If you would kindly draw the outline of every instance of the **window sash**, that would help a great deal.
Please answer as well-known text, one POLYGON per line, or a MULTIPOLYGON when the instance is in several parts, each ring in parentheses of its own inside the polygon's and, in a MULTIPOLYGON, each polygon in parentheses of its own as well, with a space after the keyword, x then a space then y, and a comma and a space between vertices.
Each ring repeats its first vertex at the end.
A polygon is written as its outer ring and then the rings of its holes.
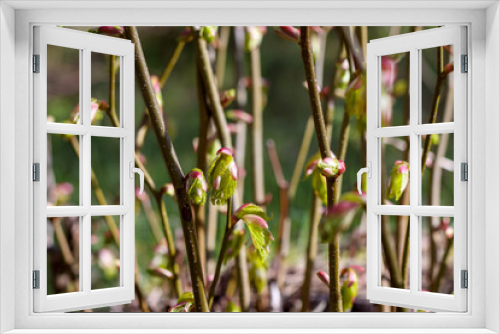
POLYGON ((435 311, 456 311, 465 312, 467 308, 467 290, 460 287, 460 271, 467 268, 467 183, 460 181, 460 162, 467 162, 467 147, 466 143, 467 133, 466 115, 467 103, 467 75, 460 73, 461 54, 467 54, 465 39, 466 27, 454 26, 395 36, 372 41, 368 44, 367 67, 367 160, 372 165, 371 178, 367 180, 367 298, 375 303, 435 311), (454 296, 420 291, 421 273, 421 235, 420 216, 435 216, 454 217, 454 296), (454 79, 454 123, 419 124, 419 116, 421 112, 421 50, 450 44, 454 46, 454 62, 455 66, 454 79), (454 206, 448 207, 419 205, 421 183, 419 134, 454 133, 454 206), (409 84, 410 102, 410 126, 387 127, 381 128, 380 99, 380 57, 403 52, 410 52, 410 80, 409 84), (380 220, 381 215, 408 215, 410 227, 410 290, 405 290, 380 286, 380 271, 382 258, 380 220), (410 171, 418 171, 410 175, 410 206, 393 205, 381 205, 381 195, 380 164, 381 160, 380 145, 380 137, 410 136, 410 171))
POLYGON ((34 222, 34 270, 40 270, 40 289, 34 289, 34 312, 69 311, 131 302, 134 297, 135 246, 134 225, 134 182, 129 173, 129 163, 134 161, 134 48, 130 41, 67 29, 40 26, 34 28, 34 54, 40 54, 40 73, 33 74, 34 90, 34 161, 40 163, 40 181, 33 184, 34 222), (47 112, 47 45, 52 45, 80 50, 80 102, 81 124, 48 123, 46 118, 47 112), (80 237, 79 286, 79 292, 47 295, 47 217, 79 217, 80 237), (79 180, 80 186, 80 206, 47 207, 47 134, 58 134, 71 134, 80 136, 79 180), (120 73, 121 83, 120 87, 121 127, 117 128, 91 125, 90 112, 91 52, 115 55, 121 59, 120 73), (91 216, 120 215, 120 286, 115 288, 92 290, 91 285, 91 216), (91 206, 91 136, 120 138, 120 171, 120 195, 121 205, 91 206))

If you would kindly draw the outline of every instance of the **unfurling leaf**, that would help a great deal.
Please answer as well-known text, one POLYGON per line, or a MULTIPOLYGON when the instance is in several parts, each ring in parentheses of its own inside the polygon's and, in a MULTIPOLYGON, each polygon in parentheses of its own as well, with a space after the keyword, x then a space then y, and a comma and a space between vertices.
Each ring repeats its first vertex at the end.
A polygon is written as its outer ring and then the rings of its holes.
POLYGON ((170 308, 168 312, 190 312, 194 309, 195 305, 194 295, 190 292, 184 292, 179 298, 176 305, 170 308))
POLYGON ((265 213, 262 208, 254 204, 248 203, 241 206, 232 216, 233 226, 240 220, 243 220, 250 233, 253 244, 262 261, 264 262, 269 252, 269 243, 274 240, 271 232, 269 231, 267 221, 271 219, 265 213))
POLYGON ((208 185, 212 204, 217 205, 222 205, 226 204, 228 199, 233 196, 235 190, 237 185, 238 173, 238 169, 234 160, 232 151, 227 148, 222 148, 218 150, 215 158, 210 165, 208 171, 208 185))
POLYGON ((393 168, 392 167, 390 178, 388 182, 387 193, 386 195, 388 199, 393 199, 397 202, 406 188, 408 184, 409 180, 409 166, 408 162, 397 160, 393 168))
POLYGON ((205 203, 206 199, 207 185, 203 173, 200 169, 194 168, 187 174, 185 182, 186 190, 190 199, 193 204, 198 205, 202 205, 205 203))
POLYGON ((340 277, 344 279, 343 283, 341 287, 341 291, 343 308, 343 312, 348 312, 352 309, 358 290, 358 277, 354 269, 350 267, 344 268, 341 272, 340 277))
POLYGON ((353 192, 346 193, 341 196, 339 203, 328 209, 326 209, 319 226, 320 238, 322 243, 328 243, 333 241, 336 234, 346 231, 352 224, 360 209, 366 202, 366 196, 353 191, 353 192))

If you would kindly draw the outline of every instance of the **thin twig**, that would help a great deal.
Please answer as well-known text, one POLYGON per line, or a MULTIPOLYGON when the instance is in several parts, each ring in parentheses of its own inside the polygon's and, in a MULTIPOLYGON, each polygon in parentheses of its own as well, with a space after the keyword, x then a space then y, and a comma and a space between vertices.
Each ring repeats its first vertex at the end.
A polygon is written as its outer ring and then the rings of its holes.
POLYGON ((218 88, 220 89, 223 87, 224 81, 227 53, 227 48, 230 35, 230 28, 231 27, 227 26, 220 27, 220 31, 218 43, 218 48, 216 62, 216 76, 218 88))
POLYGON ((430 287, 430 292, 438 292, 438 290, 440 286, 445 273, 446 268, 447 264, 446 262, 449 255, 454 242, 454 238, 452 237, 453 238, 448 238, 447 241, 444 253, 440 262, 439 268, 435 278, 433 280, 430 287))
POLYGON ((312 277, 314 269, 314 264, 317 256, 318 240, 318 230, 321 217, 321 201, 312 191, 312 200, 310 210, 309 229, 306 258, 306 265, 301 292, 301 297, 302 305, 301 312, 310 312, 310 290, 312 277))
MULTIPOLYGON (((443 60, 443 47, 441 46, 437 48, 437 79, 433 95, 431 111, 428 123, 434 123, 436 122, 440 99, 441 99, 442 86, 446 79, 446 76, 443 72, 444 67, 443 60)), ((426 166, 426 163, 429 152, 431 148, 431 135, 426 135, 425 142, 423 148, 421 166, 421 172, 423 177, 426 166)))
MULTIPOLYGON (((196 76, 199 113, 199 130, 197 150, 197 167, 204 173, 206 172, 207 162, 208 140, 209 120, 210 122, 209 111, 205 97, 205 92, 202 80, 199 66, 199 62, 197 62, 197 71, 196 76)), ((206 267, 206 259, 207 257, 205 237, 205 206, 194 205, 193 208, 197 233, 199 248, 201 250, 200 259, 204 273, 207 274, 206 267)), ((197 48, 195 52, 199 52, 197 48)))
POLYGON ((224 258, 226 254, 229 243, 229 238, 231 234, 232 228, 232 216, 231 218, 232 212, 232 198, 229 198, 227 202, 227 207, 226 226, 222 242, 221 248, 217 262, 213 281, 211 282, 208 298, 209 302, 209 308, 211 309, 213 305, 215 294, 216 287, 219 280, 222 266, 224 258))
MULTIPOLYGON (((247 100, 247 94, 244 76, 244 40, 245 38, 244 27, 234 27, 234 47, 235 71, 237 86, 237 90, 236 105, 238 109, 243 110, 246 108, 247 100)), ((241 247, 236 258, 236 273, 238 284, 238 288, 241 311, 248 311, 250 306, 250 282, 248 272, 248 266, 246 256, 246 247, 241 247)), ((245 169, 246 138, 247 134, 247 124, 241 120, 237 122, 237 132, 235 142, 235 159, 237 166, 241 169, 245 169)), ((242 199, 244 191, 244 179, 240 175, 237 187, 237 195, 233 201, 233 205, 236 207, 239 205, 238 198, 242 199)), ((235 229, 241 229, 244 227, 236 225, 235 229)))
POLYGON ((290 225, 291 221, 289 215, 288 183, 284 177, 283 171, 279 159, 274 142, 271 138, 267 142, 268 155, 270 159, 277 184, 280 190, 280 208, 279 227, 278 234, 277 255, 275 258, 275 268, 277 284, 279 289, 283 289, 286 271, 286 263, 290 241, 290 225))

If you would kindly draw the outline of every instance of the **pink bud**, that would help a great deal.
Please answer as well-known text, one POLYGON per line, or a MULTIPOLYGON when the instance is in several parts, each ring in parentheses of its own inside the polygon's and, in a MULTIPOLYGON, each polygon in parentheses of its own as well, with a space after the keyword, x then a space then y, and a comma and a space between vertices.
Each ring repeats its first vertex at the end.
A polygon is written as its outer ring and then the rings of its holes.
POLYGON ((166 194, 172 197, 175 195, 175 189, 172 183, 167 183, 161 188, 161 192, 162 194, 166 194))
POLYGON ((382 82, 386 89, 392 90, 392 88, 396 80, 397 76, 397 63, 395 59, 393 57, 389 56, 383 56, 382 55, 381 60, 382 82))
POLYGON ((292 26, 281 26, 277 27, 274 27, 275 32, 278 36, 287 40, 292 41, 298 43, 300 42, 300 30, 292 26))
POLYGON ((253 116, 241 110, 230 110, 226 112, 226 114, 227 118, 245 122, 245 123, 250 124, 253 122, 253 116))
POLYGON ((121 26, 102 26, 91 29, 90 31, 96 33, 105 35, 113 37, 119 37, 123 36, 124 32, 124 28, 121 26))
POLYGON ((230 156, 233 156, 233 154, 232 150, 228 148, 222 147, 222 148, 218 150, 216 155, 220 155, 222 154, 230 156))
POLYGON ((316 273, 318 278, 328 287, 329 287, 329 281, 330 279, 328 274, 327 274, 323 271, 319 271, 316 273))
POLYGON ((338 171, 337 176, 338 176, 342 175, 345 171, 346 169, 345 162, 341 160, 338 160, 338 171))

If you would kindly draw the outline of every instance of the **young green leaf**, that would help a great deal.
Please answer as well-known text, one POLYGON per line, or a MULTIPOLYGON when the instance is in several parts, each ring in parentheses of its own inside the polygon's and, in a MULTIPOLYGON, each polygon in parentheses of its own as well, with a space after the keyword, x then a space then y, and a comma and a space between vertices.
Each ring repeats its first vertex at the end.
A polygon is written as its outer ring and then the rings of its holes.
POLYGON ((397 202, 406 188, 408 184, 409 180, 409 163, 405 161, 397 160, 392 168, 390 177, 388 183, 387 191, 387 195, 386 195, 388 199, 393 199, 397 202))

